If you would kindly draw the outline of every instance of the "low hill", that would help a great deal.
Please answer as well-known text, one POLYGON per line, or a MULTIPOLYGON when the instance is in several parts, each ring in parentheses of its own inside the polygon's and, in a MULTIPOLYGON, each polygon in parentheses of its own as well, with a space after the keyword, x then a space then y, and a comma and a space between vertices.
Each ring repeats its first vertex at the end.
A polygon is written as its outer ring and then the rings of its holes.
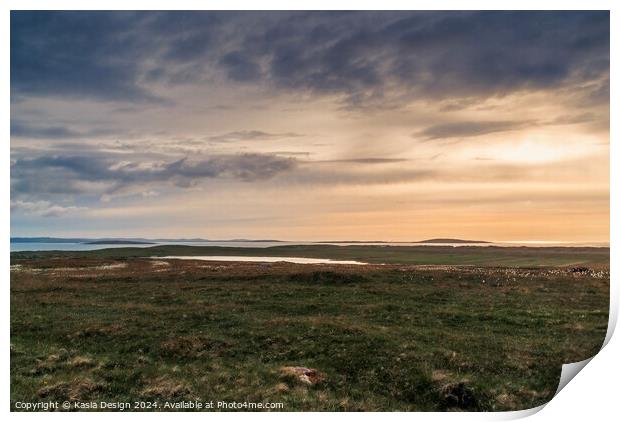
POLYGON ((121 240, 103 240, 99 241, 96 241, 84 242, 84 244, 95 245, 121 245, 130 244, 134 245, 145 244, 154 244, 156 243, 145 241, 141 241, 121 240))
POLYGON ((487 241, 473 240, 456 239, 448 238, 432 238, 434 239, 430 239, 419 241, 414 243, 463 243, 470 243, 481 244, 492 243, 487 241))

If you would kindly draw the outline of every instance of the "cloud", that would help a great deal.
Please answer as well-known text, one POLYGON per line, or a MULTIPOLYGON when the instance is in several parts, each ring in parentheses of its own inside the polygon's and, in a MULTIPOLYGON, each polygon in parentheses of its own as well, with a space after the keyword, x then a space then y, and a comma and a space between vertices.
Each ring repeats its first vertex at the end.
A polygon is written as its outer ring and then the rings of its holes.
POLYGON ((11 138, 53 139, 89 138, 108 135, 112 133, 112 131, 105 129, 93 129, 86 131, 78 131, 68 127, 64 126, 32 125, 22 120, 12 119, 10 126, 11 138))
POLYGON ((209 141, 216 142, 242 141, 261 140, 268 140, 288 138, 299 137, 304 136, 304 135, 292 132, 282 133, 271 133, 258 130, 244 130, 240 131, 235 131, 217 135, 210 136, 207 138, 209 141))
POLYGON ((465 138, 481 136, 493 133, 510 131, 539 126, 551 126, 581 124, 594 122, 601 117, 593 113, 583 113, 562 115, 549 120, 501 121, 459 121, 434 125, 412 134, 413 138, 420 138, 426 141, 442 139, 465 138))
MULTIPOLYGON (((361 12, 64 12, 12 11, 11 16, 11 87, 13 96, 51 96, 94 99, 102 101, 151 102, 163 100, 153 91, 152 83, 179 84, 211 83, 220 74, 233 83, 248 83, 289 92, 339 97, 347 106, 356 107, 377 104, 385 107, 422 98, 474 100, 524 90, 577 86, 609 78, 609 11, 601 11, 361 12)), ((589 85, 591 101, 608 101, 608 89, 589 85)))
POLYGON ((492 133, 509 131, 518 129, 535 124, 534 122, 526 121, 484 121, 480 122, 472 121, 461 121, 435 125, 413 134, 412 137, 419 137, 427 141, 430 140, 456 138, 463 138, 480 136, 492 133))
POLYGON ((597 120, 600 117, 592 113, 582 113, 578 114, 562 115, 545 123, 551 125, 569 125, 585 123, 589 123, 597 120))
POLYGON ((388 184, 411 183, 423 181, 435 180, 440 177, 437 170, 425 168, 418 168, 411 166, 386 169, 381 169, 381 171, 365 171, 361 168, 342 166, 337 162, 305 162, 300 164, 299 168, 289 174, 282 182, 288 184, 330 188, 337 186, 368 186, 388 184))
POLYGON ((549 120, 528 120, 518 121, 510 120, 488 121, 458 121, 430 126, 413 134, 413 138, 420 138, 426 141, 438 139, 465 138, 487 135, 491 133, 505 132, 538 126, 554 126, 590 123, 599 119, 595 113, 583 113, 562 115, 549 120))
POLYGON ((398 158, 393 158, 371 157, 366 157, 364 158, 340 159, 331 160, 313 161, 311 163, 340 163, 363 164, 385 164, 400 163, 404 162, 409 161, 408 159, 398 158))
POLYGON ((219 62, 226 70, 228 77, 234 81, 254 81, 260 79, 260 68, 258 64, 249 59, 240 52, 231 52, 222 57, 219 62))
POLYGON ((173 160, 167 158, 157 161, 147 160, 137 156, 123 156, 124 160, 119 162, 117 155, 94 152, 88 155, 42 155, 31 158, 20 157, 13 160, 11 167, 11 196, 39 194, 110 194, 124 189, 166 184, 182 188, 191 187, 203 179, 220 178, 236 179, 247 182, 268 179, 280 173, 292 170, 296 165, 295 159, 263 154, 250 154, 216 155, 191 159, 185 158, 173 160))
POLYGON ((72 206, 64 206, 53 204, 47 201, 37 201, 33 202, 18 200, 11 201, 11 212, 15 212, 21 214, 38 216, 43 217, 59 217, 68 214, 83 211, 89 208, 84 207, 72 206))
POLYGON ((107 13, 89 12, 22 12, 12 11, 11 16, 11 84, 12 96, 46 96, 95 99, 106 101, 127 101, 131 102, 162 101, 158 97, 142 86, 140 82, 142 61, 145 57, 140 54, 141 49, 151 42, 137 34, 143 22, 149 18, 146 14, 122 12, 107 13))
POLYGON ((289 156, 305 156, 307 157, 314 154, 313 152, 307 151, 275 151, 272 153, 276 155, 289 156))

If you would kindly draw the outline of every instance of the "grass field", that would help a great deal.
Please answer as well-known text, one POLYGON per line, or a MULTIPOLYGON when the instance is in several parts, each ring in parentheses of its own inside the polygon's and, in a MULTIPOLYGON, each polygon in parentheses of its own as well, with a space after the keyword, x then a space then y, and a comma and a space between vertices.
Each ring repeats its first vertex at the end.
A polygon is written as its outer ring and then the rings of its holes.
POLYGON ((129 248, 77 253, 12 253, 11 262, 11 402, 76 401, 157 402, 159 411, 166 402, 203 401, 283 403, 283 410, 489 410, 514 410, 534 407, 551 399, 557 386, 562 363, 582 360, 598 352, 606 333, 609 297, 609 249, 585 249, 473 248, 409 247, 405 249, 357 246, 337 250, 330 246, 260 248, 260 255, 342 258, 393 264, 357 266, 244 263, 141 259, 137 256, 172 255, 241 255, 242 250, 190 251, 184 247, 129 248), (286 367, 304 367, 314 370, 308 381, 286 367), (572 269, 577 263, 590 269, 572 269))
POLYGON ((609 264, 609 248, 529 247, 463 246, 459 247, 441 246, 387 246, 365 245, 340 246, 332 245, 291 245, 268 247, 267 248, 169 245, 140 248, 140 247, 113 248, 90 251, 63 251, 17 252, 12 253, 12 258, 95 258, 118 258, 164 256, 186 256, 211 255, 304 257, 313 258, 324 258, 340 260, 353 260, 381 264, 389 263, 402 264, 445 265, 506 266, 545 266, 591 264, 609 264))

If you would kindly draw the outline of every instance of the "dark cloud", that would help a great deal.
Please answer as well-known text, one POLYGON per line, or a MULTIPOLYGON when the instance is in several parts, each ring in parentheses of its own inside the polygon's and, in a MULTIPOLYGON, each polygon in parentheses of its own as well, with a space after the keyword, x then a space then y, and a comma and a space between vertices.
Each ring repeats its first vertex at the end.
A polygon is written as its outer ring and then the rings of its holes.
POLYGON ((258 130, 243 130, 241 131, 236 131, 223 134, 210 136, 207 138, 209 141, 216 142, 240 141, 249 140, 268 140, 299 137, 304 136, 304 135, 292 132, 280 133, 271 133, 258 130))
POLYGON ((32 125, 22 120, 12 119, 10 125, 10 133, 12 138, 54 139, 63 139, 95 137, 108 135, 112 133, 112 131, 105 129, 93 129, 86 131, 78 131, 65 126, 32 125))
POLYGON ((138 102, 157 100, 155 96, 140 85, 139 80, 141 73, 140 68, 143 57, 139 53, 144 44, 144 38, 136 34, 136 29, 148 15, 144 14, 120 12, 109 13, 87 12, 13 12, 11 14, 11 90, 14 95, 50 96, 138 102))
POLYGON ((496 121, 461 121, 434 125, 413 134, 412 137, 428 141, 439 139, 464 138, 470 138, 500 132, 507 132, 512 130, 516 130, 528 127, 545 126, 571 125, 575 124, 590 123, 596 121, 601 118, 597 114, 591 113, 580 113, 578 114, 564 115, 550 120, 496 121))
POLYGON ((596 81, 585 86, 574 87, 571 90, 577 98, 575 102, 578 107, 585 108, 591 107, 599 105, 605 105, 609 111, 610 93, 610 82, 609 78, 606 78, 601 81, 596 81))
MULTIPOLYGON (((609 11, 570 11, 400 12, 35 12, 15 12, 11 14, 11 89, 15 100, 21 96, 55 96, 131 102, 157 101, 158 97, 148 89, 148 83, 200 83, 205 81, 205 75, 214 69, 235 82, 261 84, 283 90, 340 96, 350 107, 376 103, 383 106, 421 98, 453 99, 495 96, 520 90, 575 86, 609 77, 609 11)), ((608 88, 590 84, 592 101, 608 101, 608 88)))
POLYGON ((584 113, 565 115, 549 120, 500 121, 460 121, 434 125, 413 134, 412 137, 427 141, 440 139, 465 138, 480 136, 492 133, 512 131, 524 128, 530 128, 544 126, 569 125, 595 122, 601 119, 601 116, 589 112, 584 113))
POLYGON ((276 155, 291 156, 306 156, 306 157, 314 154, 313 152, 305 151, 276 151, 272 152, 276 155))
POLYGON ((575 124, 588 123, 597 120, 600 116, 593 113, 579 113, 581 114, 563 115, 558 117, 546 123, 550 125, 570 125, 575 124))
POLYGON ((286 180, 280 179, 283 183, 296 185, 313 186, 321 186, 332 187, 337 185, 362 186, 368 186, 384 184, 407 183, 412 183, 422 181, 435 180, 440 176, 437 170, 418 168, 414 166, 407 166, 395 167, 381 171, 374 172, 363 171, 350 166, 343 166, 337 162, 316 162, 306 161, 300 163, 299 168, 287 175, 286 180))
POLYGON ((454 100, 449 100, 440 104, 439 109, 440 112, 447 112, 463 110, 480 103, 481 99, 474 97, 467 98, 461 98, 454 100))
POLYGON ((412 135, 415 138, 420 138, 424 140, 430 140, 454 138, 462 138, 479 136, 497 132, 502 132, 514 130, 533 125, 535 122, 525 121, 485 121, 481 122, 471 121, 464 121, 462 122, 457 122, 441 124, 429 127, 412 135))
POLYGON ((405 162, 411 160, 399 158, 393 158, 371 157, 366 157, 364 158, 359 158, 345 159, 333 160, 311 161, 314 163, 341 163, 364 164, 385 164, 400 163, 405 162))
POLYGON ((235 81, 254 81, 260 78, 260 68, 257 64, 250 60, 243 54, 240 52, 232 52, 223 56, 219 63, 226 69, 229 78, 235 81))
POLYGON ((217 178, 231 178, 249 182, 259 180, 269 179, 277 174, 293 169, 297 163, 294 159, 262 154, 215 155, 204 158, 151 161, 141 160, 137 157, 131 157, 126 161, 119 161, 118 156, 94 152, 88 155, 42 155, 32 158, 16 158, 11 163, 11 194, 18 196, 22 194, 49 194, 59 193, 70 194, 77 193, 90 194, 111 193, 127 187, 138 187, 153 184, 169 184, 179 187, 193 186, 202 179, 217 178))

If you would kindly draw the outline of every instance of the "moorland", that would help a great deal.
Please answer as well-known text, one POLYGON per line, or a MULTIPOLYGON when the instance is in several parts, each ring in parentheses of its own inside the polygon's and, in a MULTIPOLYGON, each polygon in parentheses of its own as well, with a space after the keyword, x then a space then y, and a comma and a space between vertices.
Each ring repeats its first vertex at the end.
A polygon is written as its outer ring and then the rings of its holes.
POLYGON ((521 248, 416 246, 412 247, 302 245, 267 248, 223 248, 180 246, 105 249, 85 252, 20 252, 11 254, 11 403, 30 401, 144 401, 161 403, 200 400, 283 403, 283 411, 341 410, 348 411, 434 410, 499 411, 531 408, 551 400, 557 387, 562 364, 592 357, 601 347, 607 328, 609 297, 609 248, 521 248), (350 265, 199 261, 149 257, 177 255, 258 255, 267 256, 295 256, 358 260, 369 265, 350 265), (291 372, 291 368, 307 368, 308 374, 291 372))

